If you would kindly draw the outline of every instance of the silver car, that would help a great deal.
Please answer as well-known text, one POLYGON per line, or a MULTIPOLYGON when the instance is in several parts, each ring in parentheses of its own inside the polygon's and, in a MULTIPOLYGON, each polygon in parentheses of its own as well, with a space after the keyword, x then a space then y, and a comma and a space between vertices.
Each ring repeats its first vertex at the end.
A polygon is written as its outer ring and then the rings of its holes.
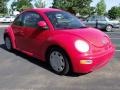
POLYGON ((114 21, 109 19, 110 18, 108 18, 104 16, 92 16, 88 18, 83 22, 88 26, 91 26, 99 29, 109 31, 107 32, 113 31, 113 28, 120 28, 120 22, 115 20, 114 21))

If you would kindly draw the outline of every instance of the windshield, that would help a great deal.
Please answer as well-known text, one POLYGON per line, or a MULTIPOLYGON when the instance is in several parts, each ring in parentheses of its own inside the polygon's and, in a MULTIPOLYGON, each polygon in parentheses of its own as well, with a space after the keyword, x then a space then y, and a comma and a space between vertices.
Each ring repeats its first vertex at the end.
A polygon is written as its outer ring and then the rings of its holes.
POLYGON ((81 23, 79 19, 78 18, 74 16, 69 13, 62 11, 53 11, 51 12, 47 12, 46 14, 54 27, 54 28, 59 29, 76 29, 85 27, 85 25, 81 23))
POLYGON ((107 21, 111 21, 112 20, 107 17, 105 17, 107 21))

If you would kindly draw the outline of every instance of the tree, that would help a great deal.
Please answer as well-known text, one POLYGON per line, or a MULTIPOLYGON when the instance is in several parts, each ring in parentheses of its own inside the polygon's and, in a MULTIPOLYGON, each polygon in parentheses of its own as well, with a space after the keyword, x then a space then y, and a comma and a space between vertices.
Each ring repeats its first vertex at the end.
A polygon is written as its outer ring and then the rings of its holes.
POLYGON ((106 5, 104 0, 100 0, 100 1, 97 5, 96 11, 98 15, 104 15, 106 11, 106 5))
POLYGON ((17 3, 15 2, 14 1, 11 5, 11 11, 12 15, 13 13, 16 9, 17 3))
POLYGON ((65 10, 70 12, 74 14, 79 13, 82 15, 90 14, 89 13, 90 9, 89 11, 90 6, 90 2, 91 4, 92 0, 53 0, 53 6, 51 7, 56 8, 57 8, 65 10))
POLYGON ((45 2, 42 2, 42 0, 35 0, 35 7, 40 8, 44 8, 45 6, 45 2))
POLYGON ((89 16, 93 15, 95 12, 96 8, 94 7, 90 7, 89 10, 89 16))
POLYGON ((0 13, 4 13, 3 14, 7 13, 7 2, 10 0, 0 0, 0 13))
POLYGON ((33 6, 31 3, 32 0, 18 0, 17 2, 13 2, 11 6, 13 10, 16 10, 20 12, 26 9, 34 7, 33 6))
POLYGON ((115 6, 111 8, 108 12, 109 17, 112 19, 118 19, 116 18, 120 17, 120 6, 118 7, 115 6))

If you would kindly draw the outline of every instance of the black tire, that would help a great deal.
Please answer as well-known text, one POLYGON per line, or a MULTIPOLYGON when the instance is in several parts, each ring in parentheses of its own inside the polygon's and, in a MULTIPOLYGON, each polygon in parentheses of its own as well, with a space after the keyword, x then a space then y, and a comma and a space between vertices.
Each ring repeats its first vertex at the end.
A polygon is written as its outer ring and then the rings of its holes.
POLYGON ((107 25, 105 30, 108 32, 112 32, 112 28, 113 29, 111 25, 107 25))
MULTIPOLYGON (((70 65, 68 57, 64 51, 62 49, 58 48, 52 48, 49 52, 48 56, 49 64, 51 68, 55 73, 60 75, 64 75, 68 74, 68 73, 70 70, 70 65), (59 58, 60 56, 64 58, 62 60, 64 63, 64 64, 63 68, 61 65, 62 69, 63 70, 59 71, 55 70, 53 67, 52 63, 50 62, 52 62, 51 59, 52 54, 56 52, 60 54, 59 58)), ((62 61, 60 60, 56 59, 58 60, 54 62, 60 61, 62 61)), ((57 58, 57 57, 56 56, 56 58, 57 58)), ((58 63, 57 62, 57 64, 58 64, 58 63)), ((60 66, 60 63, 59 64, 60 66)))
POLYGON ((4 40, 6 49, 10 51, 14 50, 13 49, 12 43, 10 37, 9 36, 5 36, 4 40))

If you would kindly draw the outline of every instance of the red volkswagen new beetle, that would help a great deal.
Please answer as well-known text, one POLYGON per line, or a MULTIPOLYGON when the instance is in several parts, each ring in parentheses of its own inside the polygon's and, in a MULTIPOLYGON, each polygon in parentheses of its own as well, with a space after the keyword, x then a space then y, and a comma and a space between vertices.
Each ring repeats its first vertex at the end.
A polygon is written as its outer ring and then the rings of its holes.
POLYGON ((96 29, 88 27, 81 23, 79 19, 67 12, 61 10, 49 8, 49 9, 42 8, 44 9, 32 9, 22 12, 6 30, 4 34, 4 39, 7 50, 11 50, 15 49, 34 57, 40 60, 49 62, 50 65, 55 73, 64 75, 68 73, 71 69, 73 72, 80 73, 87 73, 95 70, 103 66, 107 63, 108 63, 112 56, 113 56, 114 52, 115 49, 108 36, 104 33, 96 29))

